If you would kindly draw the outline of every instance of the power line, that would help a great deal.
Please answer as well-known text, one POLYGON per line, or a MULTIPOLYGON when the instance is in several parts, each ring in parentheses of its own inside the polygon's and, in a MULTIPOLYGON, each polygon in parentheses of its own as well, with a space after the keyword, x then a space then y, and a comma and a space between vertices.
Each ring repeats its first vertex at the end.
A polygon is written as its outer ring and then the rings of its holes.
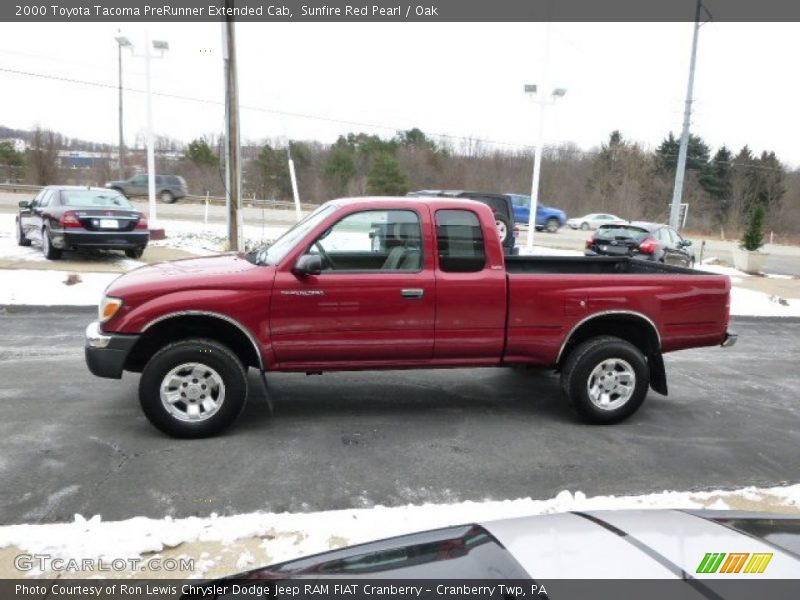
MULTIPOLYGON (((403 130, 405 128, 381 124, 355 121, 337 118, 255 106, 241 104, 242 109, 290 117, 307 119, 395 132, 403 130)), ((12 69, 0 67, 0 72, 52 80, 107 89, 118 89, 118 86, 106 83, 12 69)), ((442 138, 527 149, 531 149, 531 146, 503 141, 444 133, 430 132, 429 135, 442 138)), ((165 92, 152 92, 153 95, 173 99, 220 106, 224 106, 224 102, 208 99, 200 98, 165 92)), ((137 88, 123 87, 125 91, 137 93, 145 93, 145 91, 137 88)))
MULTIPOLYGON (((278 115, 382 130, 396 132, 404 130, 404 128, 379 124, 362 122, 262 107, 241 105, 242 109, 278 115)), ((99 82, 0 67, 1 72, 100 88, 118 91, 118 84, 111 84, 99 82)), ((534 151, 536 147, 502 141, 443 133, 428 132, 427 135, 448 139, 476 143, 482 143, 519 149, 525 151, 534 151)), ((171 93, 153 91, 153 95, 171 99, 187 101, 218 106, 223 106, 225 102, 171 93)), ((707 164, 727 164, 733 168, 758 169, 763 170, 789 172, 791 169, 783 169, 761 165, 736 163, 735 159, 731 161, 717 161, 709 159, 707 164)), ((599 153, 595 151, 567 148, 564 153, 580 155, 586 157, 594 157, 599 153)), ((122 87, 126 91, 144 94, 145 90, 136 88, 122 87)), ((563 150, 564 146, 544 146, 545 151, 563 150)), ((677 157, 678 154, 657 154, 661 157, 677 157)))

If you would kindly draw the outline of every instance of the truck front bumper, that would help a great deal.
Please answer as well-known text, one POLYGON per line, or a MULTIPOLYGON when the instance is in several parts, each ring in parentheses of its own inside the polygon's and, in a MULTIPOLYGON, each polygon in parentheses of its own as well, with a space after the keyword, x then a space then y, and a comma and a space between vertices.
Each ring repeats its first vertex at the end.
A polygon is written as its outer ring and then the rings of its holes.
POLYGON ((90 372, 99 377, 120 379, 128 356, 132 348, 139 339, 139 335, 133 335, 110 333, 106 333, 101 330, 99 321, 94 321, 87 326, 85 334, 85 359, 90 372))
POLYGON ((732 331, 728 330, 725 335, 723 342, 721 344, 722 347, 731 347, 735 345, 738 339, 738 334, 732 331))

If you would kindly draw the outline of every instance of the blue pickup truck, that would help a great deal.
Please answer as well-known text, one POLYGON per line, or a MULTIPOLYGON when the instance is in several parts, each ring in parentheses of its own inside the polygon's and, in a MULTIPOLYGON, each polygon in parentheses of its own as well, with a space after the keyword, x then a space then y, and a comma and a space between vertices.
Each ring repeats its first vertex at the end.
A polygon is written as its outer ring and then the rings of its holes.
MULTIPOLYGON (((545 230, 551 233, 557 232, 559 228, 565 225, 567 220, 565 212, 559 209, 553 208, 540 203, 537 205, 536 224, 536 230, 545 230)), ((527 195, 510 193, 505 195, 510 197, 512 201, 514 214, 514 219, 516 223, 529 224, 531 196, 527 195)))

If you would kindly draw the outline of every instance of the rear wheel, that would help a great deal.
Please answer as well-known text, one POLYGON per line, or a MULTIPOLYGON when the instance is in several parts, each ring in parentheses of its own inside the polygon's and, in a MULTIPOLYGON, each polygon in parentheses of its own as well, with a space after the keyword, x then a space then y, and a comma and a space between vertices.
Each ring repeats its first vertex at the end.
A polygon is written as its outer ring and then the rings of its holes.
POLYGON ((158 429, 171 436, 181 438, 196 438, 213 436, 221 432, 233 423, 244 408, 247 395, 247 382, 245 370, 241 362, 228 347, 211 340, 203 339, 190 339, 171 344, 158 351, 147 363, 142 372, 139 387, 140 404, 148 420, 158 429))
POLYGON ((45 257, 49 260, 57 260, 61 258, 63 250, 53 247, 47 227, 42 228, 42 250, 45 257))
POLYGON ((503 216, 499 214, 495 214, 496 225, 500 239, 501 243, 505 243, 507 240, 511 230, 510 222, 503 216))
POLYGON ((170 204, 175 203, 176 199, 172 193, 167 190, 163 190, 159 195, 159 199, 164 203, 170 204))
POLYGON ((145 247, 139 247, 135 248, 124 249, 125 254, 128 258, 135 259, 141 258, 144 252, 145 247))
POLYGON ((31 240, 27 239, 22 229, 21 223, 18 221, 17 228, 17 242, 19 246, 27 247, 31 245, 31 240))
POLYGON ((575 412, 585 421, 595 424, 611 424, 620 422, 635 413, 644 401, 649 387, 650 372, 646 359, 639 349, 629 342, 613 336, 601 336, 585 341, 574 348, 563 365, 561 377, 562 392, 575 412))
POLYGON ((554 233, 558 231, 560 224, 557 218, 551 218, 546 221, 546 225, 545 227, 548 233, 554 233))

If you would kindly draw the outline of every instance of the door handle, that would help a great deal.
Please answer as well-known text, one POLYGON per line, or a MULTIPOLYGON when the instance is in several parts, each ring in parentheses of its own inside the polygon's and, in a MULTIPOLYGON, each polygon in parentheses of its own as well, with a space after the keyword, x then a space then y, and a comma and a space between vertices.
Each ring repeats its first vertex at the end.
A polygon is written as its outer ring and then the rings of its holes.
POLYGON ((424 289, 418 288, 405 288, 401 290, 401 297, 409 299, 419 299, 423 298, 424 294, 424 289))

